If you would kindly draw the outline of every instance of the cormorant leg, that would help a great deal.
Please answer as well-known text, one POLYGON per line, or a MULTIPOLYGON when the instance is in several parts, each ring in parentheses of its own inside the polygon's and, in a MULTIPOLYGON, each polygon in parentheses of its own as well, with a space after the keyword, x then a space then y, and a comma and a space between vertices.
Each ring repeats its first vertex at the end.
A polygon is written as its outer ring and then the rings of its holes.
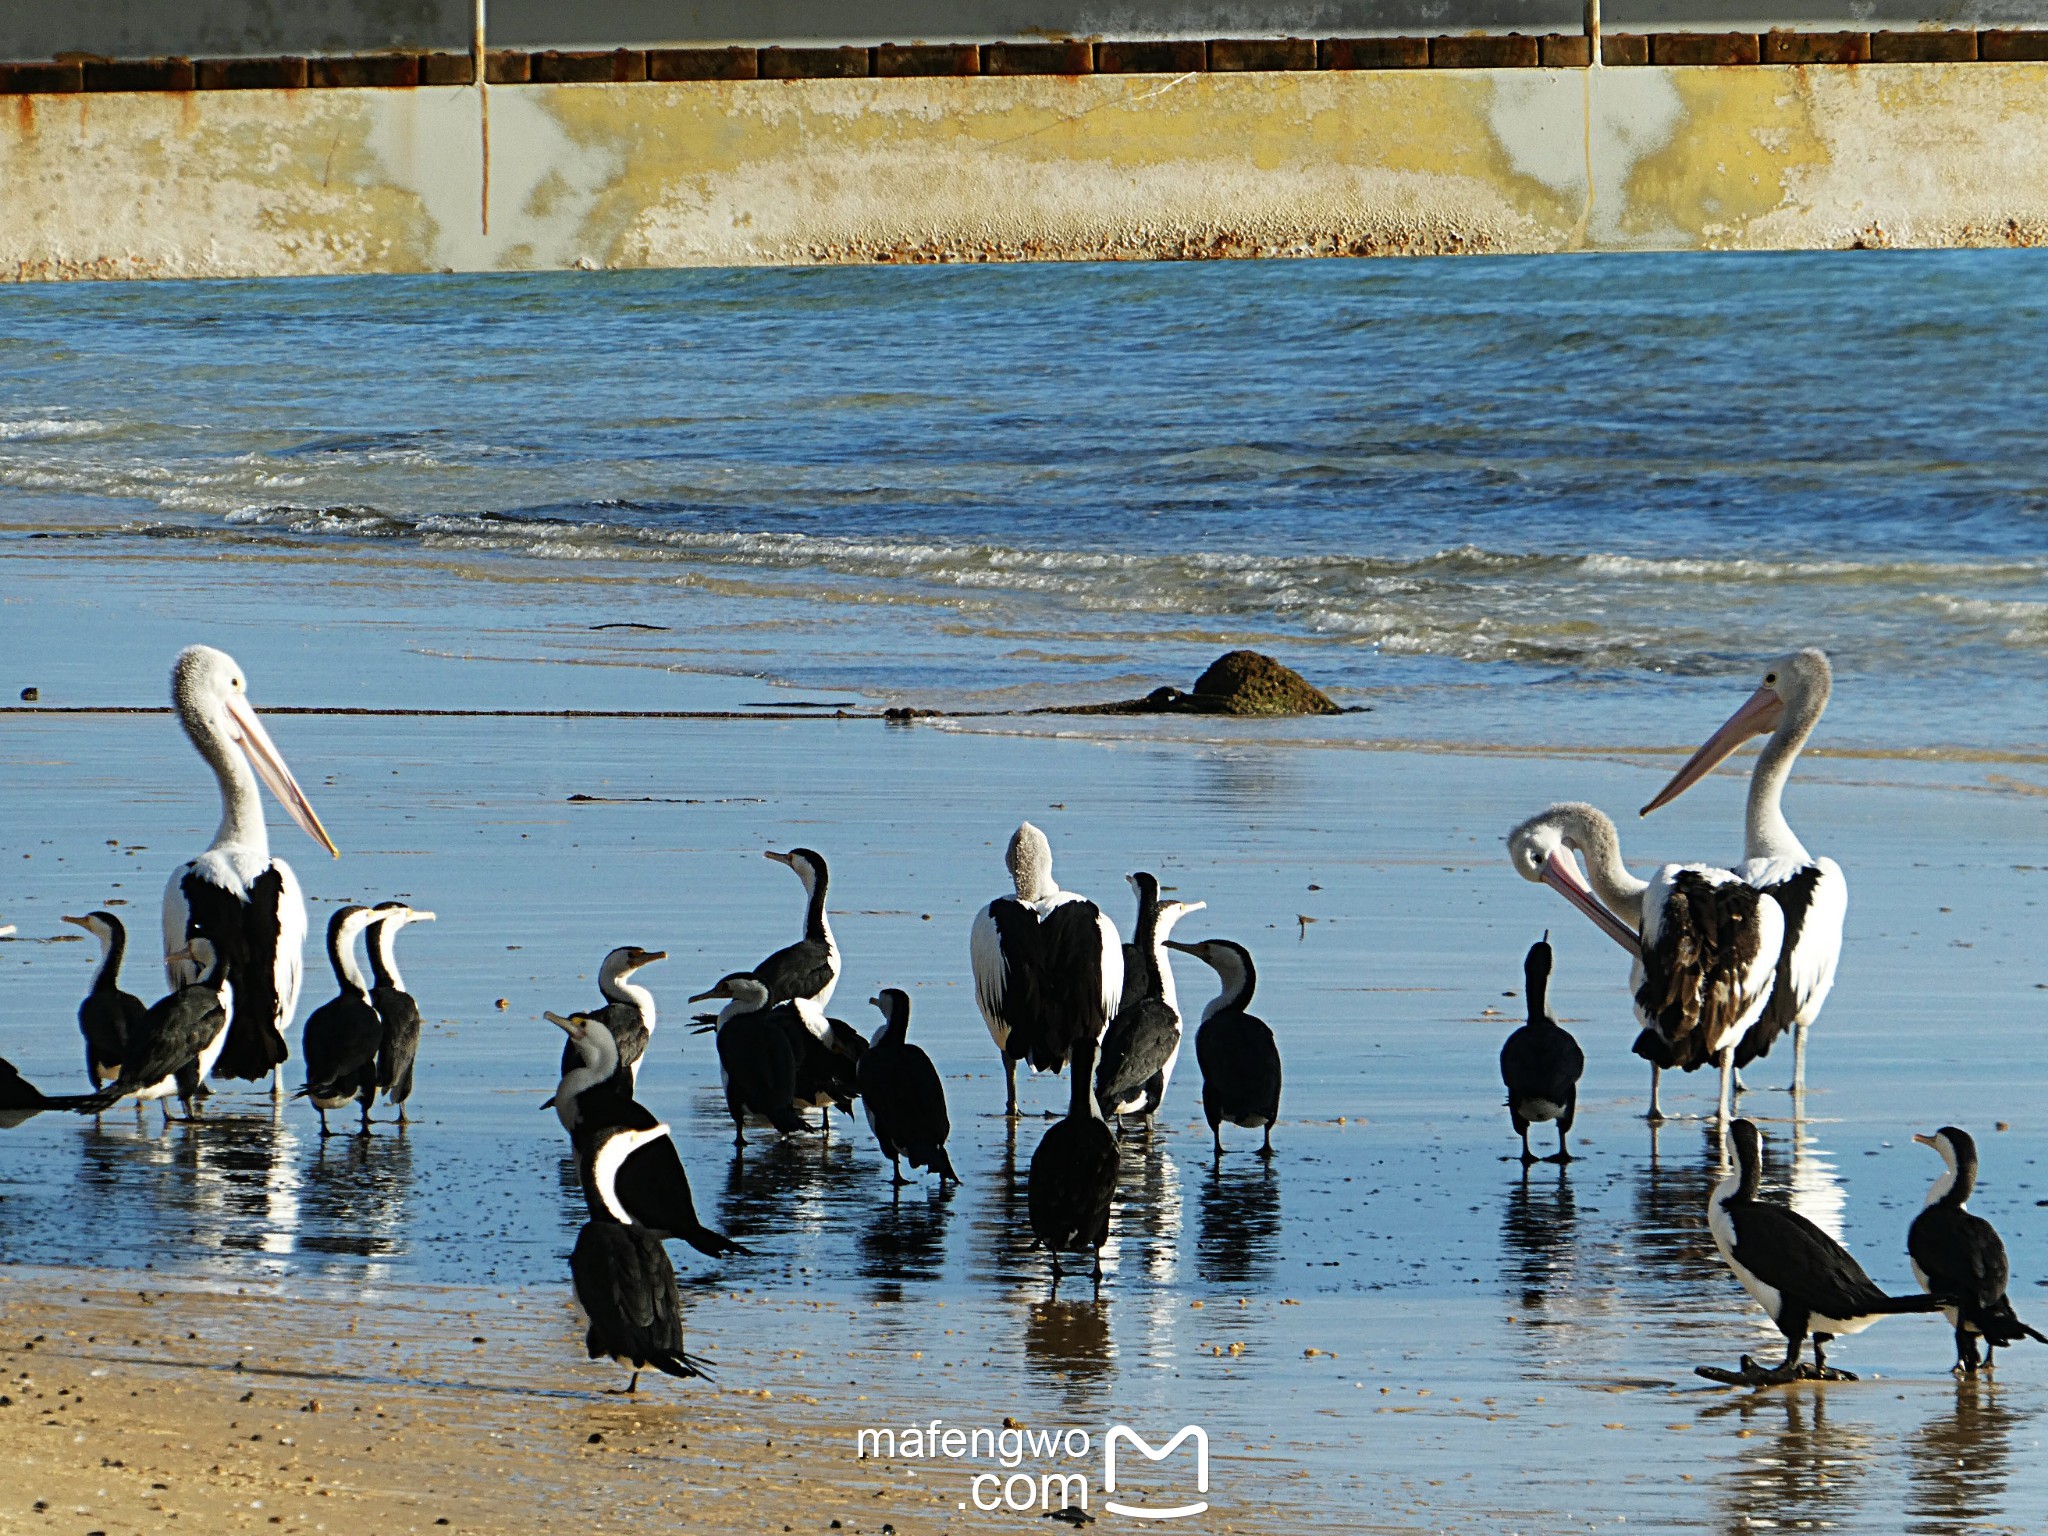
POLYGON ((1263 1129, 1264 1133, 1262 1146, 1259 1155, 1270 1158, 1273 1154, 1273 1149, 1271 1141, 1272 1122, 1268 1121, 1263 1129))
POLYGON ((316 1112, 319 1117, 321 1132, 323 1139, 331 1134, 325 1118, 325 1110, 316 1107, 316 1112))
POLYGON ((1049 1249, 1052 1273, 1055 1286, 1063 1276, 1063 1270, 1058 1257, 1058 1249, 1049 1249))
POLYGON ((408 1124, 407 1107, 405 1103, 401 1101, 399 1108, 397 1119, 397 1123, 402 1126, 408 1124))
POLYGON ((1559 1135, 1559 1147, 1557 1153, 1551 1157, 1543 1160, 1562 1165, 1574 1160, 1568 1149, 1568 1132, 1560 1126, 1559 1135))
POLYGON ((1853 1373, 1830 1367, 1825 1362, 1825 1345, 1833 1340, 1834 1335, 1816 1332, 1813 1336, 1816 1374, 1819 1379, 1828 1381, 1857 1379, 1853 1373))
POLYGON ((892 1183, 896 1186, 901 1186, 910 1182, 901 1175, 899 1155, 892 1153, 892 1183))
POLYGON ((1649 1108, 1645 1118, 1653 1122, 1661 1122, 1665 1117, 1661 1109, 1659 1099, 1660 1090, 1661 1070, 1656 1064, 1652 1062, 1651 1069, 1652 1083, 1649 1108))
POLYGON ((369 1136, 371 1132, 370 1106, 368 1102, 361 1102, 360 1106, 361 1118, 360 1135, 369 1136))
POLYGON ((1985 1348, 1984 1369, 1989 1370, 1995 1369, 1995 1350, 1997 1346, 1987 1339, 1985 1348))
POLYGON ((1538 1158, 1529 1145, 1527 1128, 1525 1125, 1520 1132, 1522 1148, 1520 1156, 1520 1160, 1525 1168, 1536 1162, 1538 1158))
POLYGON ((637 1383, 640 1371, 636 1368, 630 1377, 628 1386, 625 1390, 626 1395, 634 1395, 637 1391, 637 1383))
POLYGON ((1013 1120, 1019 1116, 1016 1083, 1016 1061, 1005 1053, 1004 1058, 1007 1090, 1006 1095, 1006 1115, 1013 1120))
MULTIPOLYGON (((1781 1380, 1796 1379, 1801 1365, 1800 1356, 1805 1337, 1803 1332, 1789 1338, 1785 1357, 1777 1367, 1771 1369, 1767 1374, 1781 1380)), ((1820 1345, 1816 1340, 1816 1355, 1820 1353, 1820 1345)))
POLYGON ((1094 1253, 1091 1276, 1098 1290, 1102 1281, 1103 1276, 1102 1263, 1099 1248, 1094 1253))
POLYGON ((1966 1375, 1973 1375, 1979 1367, 1980 1362, 1974 1340, 1964 1327, 1958 1326, 1955 1331, 1957 1359, 1952 1371, 1966 1375))
POLYGON ((830 1136, 830 1120, 831 1106, 828 1102, 821 1110, 821 1135, 825 1143, 829 1144, 830 1136))
POLYGON ((743 1149, 745 1145, 742 1122, 735 1119, 734 1145, 736 1149, 743 1149))
POLYGON ((1223 1154, 1223 1146, 1220 1134, 1220 1122, 1212 1123, 1213 1150, 1215 1158, 1220 1159, 1223 1154))

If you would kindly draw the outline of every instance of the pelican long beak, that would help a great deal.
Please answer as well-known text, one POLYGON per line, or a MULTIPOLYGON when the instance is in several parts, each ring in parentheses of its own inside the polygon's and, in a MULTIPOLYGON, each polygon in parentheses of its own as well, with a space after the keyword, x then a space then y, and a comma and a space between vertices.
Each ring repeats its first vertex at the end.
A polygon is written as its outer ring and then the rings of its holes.
POLYGON ((1766 686, 1758 689, 1687 761, 1672 779, 1638 814, 1644 817, 1674 800, 1733 753, 1748 739, 1774 731, 1783 717, 1783 700, 1776 690, 1766 686))
POLYGON ((339 857, 339 852, 254 710, 238 692, 229 692, 226 699, 226 714, 254 769, 295 822, 334 857, 339 857))
POLYGON ((1933 1136, 1916 1133, 1911 1137, 1914 1142, 1939 1150, 1937 1142, 1933 1136))
POLYGON ((1545 862, 1541 878, 1634 957, 1641 957, 1640 936, 1602 903, 1581 874, 1575 859, 1568 849, 1561 846, 1551 852, 1545 862))

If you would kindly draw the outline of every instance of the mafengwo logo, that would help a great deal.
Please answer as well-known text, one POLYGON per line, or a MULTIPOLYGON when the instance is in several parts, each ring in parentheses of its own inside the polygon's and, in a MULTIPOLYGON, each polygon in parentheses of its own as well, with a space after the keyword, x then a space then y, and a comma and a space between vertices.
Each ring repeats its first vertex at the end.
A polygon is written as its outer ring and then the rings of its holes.
MULTIPOLYGON (((1128 1426, 1112 1426, 1105 1439, 1103 1492, 1109 1494, 1117 1491, 1117 1456, 1120 1443, 1126 1443, 1150 1461, 1162 1461, 1186 1441, 1194 1440, 1196 1464, 1196 1491, 1205 1495, 1209 1490, 1209 1449, 1205 1430, 1198 1426, 1185 1426, 1158 1451, 1128 1426)), ((1208 1504, 1203 1500, 1168 1508, 1128 1505, 1106 1499, 1103 1508, 1113 1514, 1156 1520, 1186 1518, 1206 1512, 1208 1504)))
POLYGON ((1031 1429, 1006 1419, 1002 1429, 957 1427, 937 1419, 902 1427, 861 1429, 855 1435, 857 1456, 895 1461, 946 1461, 960 1464, 993 1463, 1003 1470, 972 1470, 958 1508, 1031 1514, 1079 1523, 1092 1519, 1093 1493, 1089 1475, 1100 1444, 1102 1513, 1147 1521, 1171 1521, 1203 1514, 1210 1506, 1205 1496, 1170 1504, 1156 1494, 1139 1503, 1129 1491, 1118 1500, 1120 1473, 1128 1483, 1134 1456, 1146 1463, 1162 1463, 1191 1442, 1193 1493, 1206 1496, 1210 1490, 1209 1441, 1204 1427, 1188 1424, 1157 1447, 1128 1425, 1113 1425, 1099 1439, 1081 1427, 1031 1429))

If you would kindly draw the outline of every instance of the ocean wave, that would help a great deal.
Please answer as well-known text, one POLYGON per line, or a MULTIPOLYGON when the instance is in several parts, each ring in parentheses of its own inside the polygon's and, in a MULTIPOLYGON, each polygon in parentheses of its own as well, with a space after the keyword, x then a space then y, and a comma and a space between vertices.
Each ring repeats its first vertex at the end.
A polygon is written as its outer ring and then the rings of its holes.
POLYGON ((0 441, 46 441, 99 436, 111 430, 108 424, 96 420, 48 418, 39 417, 14 420, 0 420, 0 441))

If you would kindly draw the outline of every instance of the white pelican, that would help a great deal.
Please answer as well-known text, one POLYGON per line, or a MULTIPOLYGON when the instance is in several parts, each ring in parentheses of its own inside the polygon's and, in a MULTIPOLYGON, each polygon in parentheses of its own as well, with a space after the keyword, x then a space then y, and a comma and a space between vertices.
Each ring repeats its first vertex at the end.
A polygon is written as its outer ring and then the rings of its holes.
POLYGON ((1735 872, 1747 883, 1769 894, 1783 911, 1785 934, 1772 1000, 1737 1052, 1737 1067, 1765 1054, 1789 1025, 1794 1029, 1793 1092, 1804 1092, 1806 1031, 1821 1011, 1836 979, 1847 905, 1846 878, 1833 859, 1812 856, 1785 820, 1781 802, 1785 783, 1798 756, 1821 717, 1831 693, 1831 668, 1825 652, 1809 647, 1772 664, 1758 688, 1640 812, 1644 816, 1675 799, 1755 735, 1770 734, 1752 772, 1746 812, 1745 857, 1735 872))
POLYGON ((978 1005, 1005 1064, 1007 1115, 1017 1116, 1016 1065, 1027 1060, 1035 1071, 1058 1072, 1067 1064, 1074 1042, 1084 1035, 1094 1043, 1117 1011, 1124 983, 1124 948, 1113 923, 1094 904, 1054 883, 1050 845, 1041 829, 1025 821, 1012 836, 1006 856, 1016 895, 994 899, 977 914, 971 930, 971 958, 978 1005))
POLYGON ((281 1064, 290 1054, 283 1035, 293 1019, 301 982, 307 917, 297 878, 284 860, 272 858, 257 785, 258 774, 294 821, 336 858, 337 849, 247 699, 244 674, 233 658, 214 648, 196 644, 179 653, 171 673, 171 696, 184 730, 217 779, 222 803, 222 819, 207 852, 173 870, 164 895, 163 918, 167 974, 174 987, 197 980, 194 964, 181 956, 191 937, 203 934, 218 948, 231 989, 232 1009, 226 1042, 212 1070, 223 1077, 252 1080, 271 1074, 274 1098, 282 1098, 281 1064))
POLYGON ((1658 1099, 1659 1073, 1668 1066, 1690 1071, 1713 1060, 1720 1068, 1719 1120, 1728 1124, 1734 1051, 1768 1004, 1783 937, 1784 921, 1777 905, 1730 871, 1701 864, 1665 864, 1647 882, 1632 875, 1623 861, 1612 819, 1586 803, 1561 803, 1522 823, 1509 834, 1509 854, 1518 872, 1531 881, 1549 884, 1632 955, 1631 983, 1636 1016, 1643 1029, 1634 1049, 1652 1063, 1651 1120, 1663 1118, 1658 1099), (1591 884, 1581 874, 1572 853, 1584 853, 1591 884))

